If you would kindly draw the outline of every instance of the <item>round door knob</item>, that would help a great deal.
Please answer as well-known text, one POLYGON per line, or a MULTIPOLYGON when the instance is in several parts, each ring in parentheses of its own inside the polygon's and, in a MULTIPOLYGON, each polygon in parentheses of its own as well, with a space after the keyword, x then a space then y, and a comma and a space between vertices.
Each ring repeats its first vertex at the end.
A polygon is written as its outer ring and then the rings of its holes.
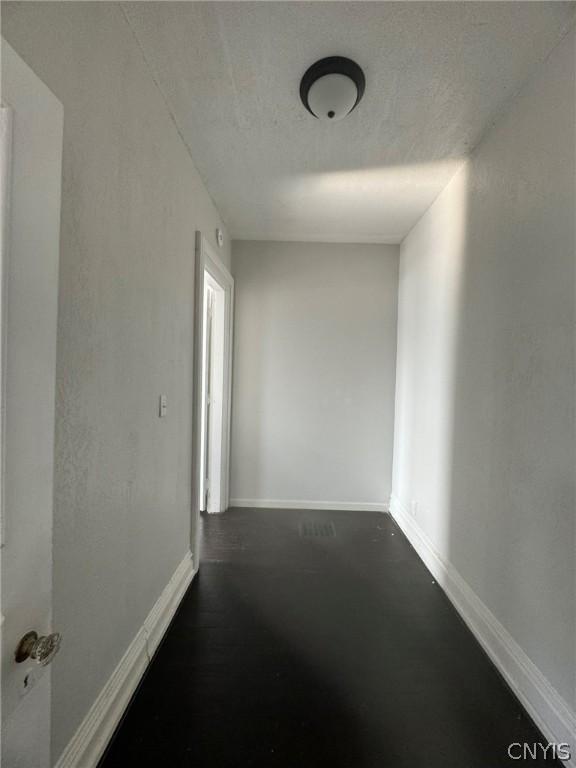
POLYGON ((29 659, 43 666, 50 663, 60 648, 61 640, 61 635, 58 633, 54 633, 44 636, 40 636, 34 631, 30 631, 25 634, 20 641, 16 650, 15 657, 17 664, 29 659))

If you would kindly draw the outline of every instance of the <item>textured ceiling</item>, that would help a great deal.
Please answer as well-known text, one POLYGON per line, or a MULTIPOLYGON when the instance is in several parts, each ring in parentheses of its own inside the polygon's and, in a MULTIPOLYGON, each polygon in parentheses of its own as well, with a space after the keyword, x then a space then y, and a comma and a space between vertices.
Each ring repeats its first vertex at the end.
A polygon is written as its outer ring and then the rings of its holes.
POLYGON ((443 188, 463 158, 555 44, 573 17, 575 3, 553 2, 207 2, 122 3, 125 13, 200 173, 234 237, 256 239, 399 242, 443 188), (367 84, 364 100, 350 116, 335 124, 317 122, 301 105, 298 92, 301 75, 318 57, 340 54, 355 59, 365 71, 367 84))

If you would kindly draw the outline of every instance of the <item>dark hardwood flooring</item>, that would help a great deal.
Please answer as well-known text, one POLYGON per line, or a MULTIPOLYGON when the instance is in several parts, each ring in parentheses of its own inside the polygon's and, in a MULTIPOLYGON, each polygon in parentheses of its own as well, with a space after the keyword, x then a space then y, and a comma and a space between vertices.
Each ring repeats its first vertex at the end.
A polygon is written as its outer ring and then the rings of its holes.
MULTIPOLYGON (((233 510, 204 520, 201 572, 190 588, 101 764, 101 768, 161 767, 186 768, 496 768, 524 764, 506 756, 509 743, 545 741, 388 514, 262 510, 233 510)), ((541 759, 528 761, 530 766, 556 765, 541 759)))

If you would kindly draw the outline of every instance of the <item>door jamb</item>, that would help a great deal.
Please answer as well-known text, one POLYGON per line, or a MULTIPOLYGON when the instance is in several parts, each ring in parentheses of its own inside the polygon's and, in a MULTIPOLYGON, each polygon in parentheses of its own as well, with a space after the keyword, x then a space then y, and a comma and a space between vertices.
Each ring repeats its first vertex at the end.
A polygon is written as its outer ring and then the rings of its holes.
MULTIPOLYGON (((0 101, 1 122, 0 151, 0 161, 2 165, 0 169, 0 651, 2 647, 2 627, 4 620, 1 592, 2 588, 2 549, 4 545, 5 531, 5 420, 6 337, 7 325, 7 282, 6 278, 9 256, 8 251, 9 233, 8 229, 11 183, 12 143, 12 131, 13 115, 11 107, 3 101, 0 101)), ((2 748, 2 704, 0 699, 0 755, 2 748)), ((2 690, 2 673, 0 668, 0 690, 2 690)))
MULTIPOLYGON (((9 259, 8 249, 9 237, 8 225, 10 210, 11 173, 12 153, 12 133, 13 115, 12 108, 2 100, 0 103, 2 130, 0 157, 4 169, 0 173, 0 550, 4 544, 5 532, 5 501, 4 497, 5 479, 5 447, 4 443, 5 427, 5 399, 6 353, 7 305, 7 282, 6 277, 9 259)), ((0 606, 0 626, 3 619, 0 606)))
MULTIPOLYGON (((231 391, 232 369, 234 280, 232 276, 202 233, 197 230, 195 249, 194 333, 193 422, 193 471, 192 494, 192 515, 198 531, 199 517, 200 448, 201 434, 202 345, 204 318, 203 306, 204 296, 204 272, 207 271, 222 288, 225 296, 224 343, 224 392, 222 408, 222 430, 220 512, 224 512, 229 506, 230 444, 231 416, 231 391)), ((198 565, 198 537, 193 530, 195 564, 198 565)))

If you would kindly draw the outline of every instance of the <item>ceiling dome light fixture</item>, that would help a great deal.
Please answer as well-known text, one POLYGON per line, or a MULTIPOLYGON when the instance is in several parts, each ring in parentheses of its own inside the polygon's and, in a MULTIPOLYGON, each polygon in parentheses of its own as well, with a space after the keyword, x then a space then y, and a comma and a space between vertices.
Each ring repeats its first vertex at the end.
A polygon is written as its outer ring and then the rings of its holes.
POLYGON ((300 85, 300 97, 307 110, 318 119, 328 121, 336 121, 342 119, 352 111, 360 101, 364 93, 365 87, 365 76, 358 64, 348 58, 337 56, 320 59, 308 69, 302 78, 300 85))

